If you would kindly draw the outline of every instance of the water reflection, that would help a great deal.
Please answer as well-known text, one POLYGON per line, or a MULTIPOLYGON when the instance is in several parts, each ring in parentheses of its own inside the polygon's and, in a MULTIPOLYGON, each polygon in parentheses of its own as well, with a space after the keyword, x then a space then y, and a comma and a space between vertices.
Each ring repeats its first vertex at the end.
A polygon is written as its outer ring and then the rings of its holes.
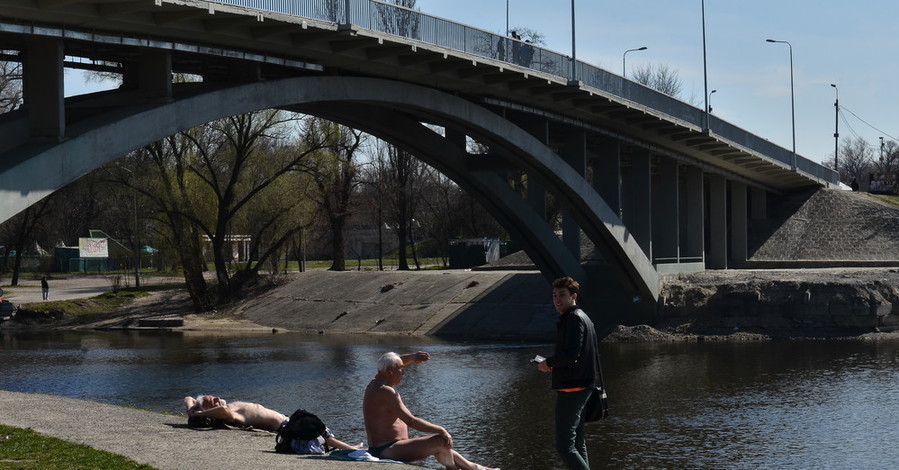
MULTIPOLYGON (((374 376, 377 358, 385 351, 407 352, 422 349, 432 354, 430 363, 408 368, 404 383, 398 387, 409 407, 418 415, 447 427, 454 436, 459 451, 475 460, 510 469, 559 469, 552 445, 552 393, 548 389, 549 379, 527 362, 534 354, 550 352, 547 344, 459 344, 424 338, 393 337, 274 335, 240 337, 168 334, 48 332, 32 333, 0 333, 0 389, 49 393, 119 404, 132 404, 158 411, 180 412, 182 396, 213 392, 227 398, 255 401, 287 413, 302 405, 320 413, 343 441, 364 441, 360 408, 363 386, 374 376)), ((590 460, 594 468, 893 468, 899 459, 899 450, 879 439, 898 427, 899 392, 896 388, 899 342, 810 341, 737 344, 602 344, 603 362, 611 394, 612 418, 589 429, 590 460)))

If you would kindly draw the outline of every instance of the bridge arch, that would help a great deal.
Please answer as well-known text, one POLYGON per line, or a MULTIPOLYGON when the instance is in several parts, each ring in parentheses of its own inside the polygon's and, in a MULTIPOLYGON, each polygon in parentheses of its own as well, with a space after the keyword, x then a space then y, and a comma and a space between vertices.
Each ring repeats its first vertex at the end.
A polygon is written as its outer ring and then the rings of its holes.
MULTIPOLYGON (((553 193, 603 255, 627 291, 653 301, 658 297, 658 274, 621 221, 584 178, 552 150, 518 126, 481 106, 453 95, 415 85, 383 79, 340 77, 302 77, 258 82, 175 95, 171 102, 155 106, 129 107, 68 127, 69 138, 61 142, 26 143, 3 151, 0 178, 0 208, 7 218, 52 192, 128 152, 175 133, 220 118, 261 109, 290 108, 333 119, 367 131, 403 147, 438 168, 466 189, 472 191, 525 246, 529 255, 547 277, 568 273, 581 273, 579 261, 568 252, 545 222, 492 173, 469 171, 466 166, 467 153, 446 136, 441 136, 418 124, 423 121, 458 130, 498 150, 509 161, 536 176, 549 192, 553 193)), ((0 125, 0 135, 11 135, 26 117, 12 115, 0 125)), ((86 105, 91 97, 83 97, 86 105)))

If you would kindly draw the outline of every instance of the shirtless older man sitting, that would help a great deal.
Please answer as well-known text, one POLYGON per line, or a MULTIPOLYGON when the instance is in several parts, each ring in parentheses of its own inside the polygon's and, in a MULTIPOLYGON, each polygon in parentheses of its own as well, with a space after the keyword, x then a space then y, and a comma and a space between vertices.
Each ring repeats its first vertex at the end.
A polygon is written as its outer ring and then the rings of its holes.
POLYGON ((410 462, 424 459, 432 455, 449 470, 496 470, 468 461, 452 448, 453 444, 452 438, 445 428, 416 417, 408 410, 399 394, 393 387, 401 382, 405 366, 411 363, 420 364, 430 359, 430 355, 424 351, 402 355, 390 352, 383 355, 378 362, 378 373, 368 385, 365 391, 363 403, 363 417, 369 445, 368 452, 375 457, 410 462), (434 435, 413 438, 409 437, 408 431, 410 427, 416 430, 434 435))
POLYGON ((252 426, 253 428, 275 432, 287 420, 287 416, 258 404, 238 401, 229 403, 219 397, 208 395, 200 395, 195 399, 191 397, 185 397, 184 401, 189 418, 210 418, 220 420, 226 425, 240 427, 252 426))

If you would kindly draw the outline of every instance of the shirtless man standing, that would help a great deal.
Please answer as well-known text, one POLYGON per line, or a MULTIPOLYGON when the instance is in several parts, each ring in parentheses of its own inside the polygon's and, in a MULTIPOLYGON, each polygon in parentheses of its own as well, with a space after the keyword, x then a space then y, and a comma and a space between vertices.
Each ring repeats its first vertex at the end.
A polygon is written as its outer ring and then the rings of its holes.
POLYGON ((259 404, 239 401, 228 403, 223 399, 209 395, 202 395, 195 398, 185 396, 184 401, 189 417, 221 419, 225 424, 239 427, 246 426, 251 426, 258 429, 276 432, 287 417, 279 412, 268 409, 259 404))
POLYGON ((399 394, 393 387, 401 382, 405 366, 411 363, 421 364, 431 358, 427 352, 419 352, 401 355, 390 352, 383 355, 378 362, 378 373, 366 388, 363 403, 363 415, 369 446, 368 452, 375 457, 408 462, 422 460, 432 455, 449 470, 496 470, 468 461, 452 448, 453 444, 452 438, 445 428, 416 417, 405 406, 399 394), (416 430, 434 435, 413 438, 409 437, 408 431, 410 427, 416 430))

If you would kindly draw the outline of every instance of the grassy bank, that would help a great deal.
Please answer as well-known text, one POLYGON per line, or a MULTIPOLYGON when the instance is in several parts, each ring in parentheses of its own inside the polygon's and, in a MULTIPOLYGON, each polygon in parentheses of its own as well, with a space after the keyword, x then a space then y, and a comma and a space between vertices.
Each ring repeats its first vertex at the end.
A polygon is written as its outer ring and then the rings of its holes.
POLYGON ((18 470, 56 470, 60 469, 75 470, 116 469, 155 470, 152 466, 138 463, 123 456, 92 448, 86 445, 70 443, 62 440, 42 435, 32 430, 0 425, 0 466, 5 469, 18 470))

